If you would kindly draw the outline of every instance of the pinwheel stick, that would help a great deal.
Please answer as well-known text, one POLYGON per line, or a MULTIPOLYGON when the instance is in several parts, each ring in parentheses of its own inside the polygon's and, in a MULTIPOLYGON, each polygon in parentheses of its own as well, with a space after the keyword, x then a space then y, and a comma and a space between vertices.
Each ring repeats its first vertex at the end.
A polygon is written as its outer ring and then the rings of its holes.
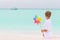
MULTIPOLYGON (((41 23, 40 23, 39 27, 40 25, 40 30, 42 30, 41 23)), ((46 40, 45 37, 44 33, 42 32, 44 39, 46 40)))

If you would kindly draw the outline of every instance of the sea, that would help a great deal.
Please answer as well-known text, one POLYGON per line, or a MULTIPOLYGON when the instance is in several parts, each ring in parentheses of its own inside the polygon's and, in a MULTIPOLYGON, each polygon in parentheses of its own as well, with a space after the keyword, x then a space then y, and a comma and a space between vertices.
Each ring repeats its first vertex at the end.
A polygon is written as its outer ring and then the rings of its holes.
POLYGON ((53 25, 51 31, 52 29, 52 32, 59 34, 60 34, 60 21, 59 23, 60 19, 60 10, 52 9, 48 10, 44 9, 24 9, 12 10, 8 10, 10 9, 6 10, 2 9, 4 10, 0 10, 0 31, 12 31, 25 32, 35 32, 39 33, 42 26, 42 29, 45 21, 46 21, 45 16, 45 12, 47 11, 51 11, 52 15, 51 13, 51 17, 52 25, 53 25), (34 20, 33 19, 35 15, 39 15, 42 19, 42 21, 40 25, 41 25, 41 26, 34 24, 34 20))

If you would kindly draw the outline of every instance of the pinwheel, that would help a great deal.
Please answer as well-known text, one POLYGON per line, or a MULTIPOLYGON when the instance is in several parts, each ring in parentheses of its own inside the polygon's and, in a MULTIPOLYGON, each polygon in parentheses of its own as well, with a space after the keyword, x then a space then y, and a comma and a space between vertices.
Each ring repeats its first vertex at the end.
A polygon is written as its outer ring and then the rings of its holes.
POLYGON ((34 19, 34 23, 36 24, 40 24, 42 20, 43 19, 39 16, 35 15, 33 19, 34 19))
MULTIPOLYGON (((41 24, 42 18, 39 16, 35 15, 33 19, 34 19, 34 24, 35 24, 39 25, 39 23, 41 27, 41 24)), ((43 33, 42 33, 43 35, 45 34, 43 33)), ((46 37, 44 36, 43 36, 44 38, 46 37)), ((43 28, 41 28, 41 29, 42 29, 43 28)))

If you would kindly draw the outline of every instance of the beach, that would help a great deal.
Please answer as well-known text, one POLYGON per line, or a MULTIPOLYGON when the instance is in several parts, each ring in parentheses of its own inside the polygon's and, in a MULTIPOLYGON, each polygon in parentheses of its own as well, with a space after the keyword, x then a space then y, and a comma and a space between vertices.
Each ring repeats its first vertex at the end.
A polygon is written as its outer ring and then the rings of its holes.
MULTIPOLYGON (((35 33, 23 32, 0 32, 0 40, 44 40, 43 35, 42 37, 42 33, 35 33)), ((60 35, 56 34, 54 34, 53 36, 52 34, 51 40, 60 40, 60 35)))

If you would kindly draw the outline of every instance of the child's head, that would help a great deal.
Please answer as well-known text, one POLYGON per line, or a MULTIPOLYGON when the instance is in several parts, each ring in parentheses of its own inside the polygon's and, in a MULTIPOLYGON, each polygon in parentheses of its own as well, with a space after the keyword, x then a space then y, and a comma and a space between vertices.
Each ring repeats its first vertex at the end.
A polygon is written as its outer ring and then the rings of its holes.
POLYGON ((51 15, 51 12, 50 11, 46 11, 45 14, 46 19, 50 19, 51 15))

